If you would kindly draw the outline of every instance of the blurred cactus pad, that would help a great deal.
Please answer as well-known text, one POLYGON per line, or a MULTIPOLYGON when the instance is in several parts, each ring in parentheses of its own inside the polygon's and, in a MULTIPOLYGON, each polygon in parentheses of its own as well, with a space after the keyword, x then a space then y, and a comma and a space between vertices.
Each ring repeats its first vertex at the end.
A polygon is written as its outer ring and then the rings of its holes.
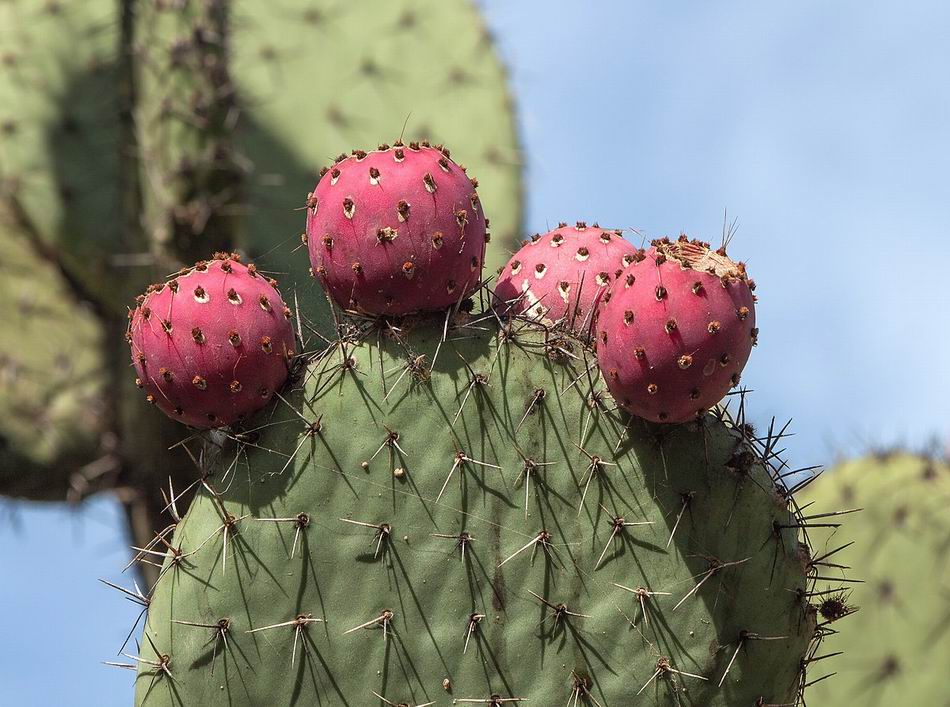
POLYGON ((818 622, 838 631, 826 640, 825 650, 844 653, 830 661, 824 672, 837 671, 837 676, 810 687, 808 703, 816 707, 834 707, 845 704, 886 705, 950 705, 950 689, 945 674, 950 661, 950 514, 950 465, 938 458, 895 451, 848 461, 822 475, 799 499, 810 515, 845 507, 863 508, 835 531, 812 530, 810 534, 818 555, 846 546, 827 560, 851 568, 846 572, 826 566, 821 573, 829 578, 817 587, 825 593, 818 622), (838 627, 834 620, 859 605, 859 617, 838 627), (846 576, 861 579, 861 584, 839 581, 846 576))
POLYGON ((139 645, 136 697, 139 705, 332 704, 336 705, 513 704, 784 705, 798 703, 807 657, 817 651, 816 610, 808 599, 815 570, 801 532, 808 520, 796 512, 779 481, 773 441, 756 438, 750 426, 720 410, 683 426, 656 426, 616 411, 585 343, 518 320, 499 326, 493 314, 461 314, 432 321, 340 321, 340 336, 302 360, 289 387, 239 435, 209 433, 191 449, 203 458, 200 490, 184 518, 147 548, 164 560, 139 645))
MULTIPOLYGON (((54 500, 77 499, 103 488, 123 489, 123 499, 158 497, 156 488, 190 462, 183 453, 166 451, 182 435, 170 422, 142 419, 138 393, 129 383, 122 341, 127 304, 150 283, 219 249, 240 250, 291 289, 307 294, 317 288, 308 277, 306 258, 291 255, 304 227, 301 208, 320 168, 342 150, 403 136, 458 145, 455 156, 484 182, 480 192, 494 232, 489 267, 501 265, 516 240, 521 218, 521 168, 511 96, 489 32, 472 4, 461 0, 419 2, 323 0, 137 0, 1 0, 0 5, 0 242, 12 257, 0 282, 3 321, 18 330, 16 341, 5 336, 0 353, 0 494, 54 500), (165 479, 152 478, 157 459, 165 479)), ((315 327, 326 325, 327 310, 320 295, 307 298, 307 315, 315 327)))

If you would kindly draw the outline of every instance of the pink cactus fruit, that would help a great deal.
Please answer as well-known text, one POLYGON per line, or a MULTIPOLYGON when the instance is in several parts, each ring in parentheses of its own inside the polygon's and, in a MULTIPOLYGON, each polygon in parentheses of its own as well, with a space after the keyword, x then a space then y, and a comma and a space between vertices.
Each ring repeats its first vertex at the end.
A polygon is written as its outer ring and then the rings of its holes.
POLYGON ((476 191, 477 181, 466 176, 465 168, 452 161, 446 148, 425 143, 397 143, 393 147, 382 145, 374 152, 355 151, 348 157, 341 156, 331 168, 324 170, 314 191, 308 195, 306 233, 313 272, 333 300, 343 308, 370 314, 402 315, 416 312, 440 310, 463 300, 475 290, 480 280, 488 234, 488 224, 476 191))
POLYGON ((611 290, 597 317, 597 361, 615 400, 630 413, 654 422, 678 423, 692 419, 717 403, 738 381, 756 340, 754 282, 747 277, 745 265, 728 259, 724 248, 713 251, 707 243, 681 237, 673 243, 667 238, 653 242, 653 247, 628 268, 611 290))
POLYGON ((146 398, 168 416, 196 428, 214 428, 232 425, 249 417, 266 404, 287 379, 290 362, 294 355, 294 339, 289 310, 275 288, 276 282, 261 275, 253 265, 242 265, 237 254, 217 253, 213 260, 184 270, 162 285, 152 285, 131 312, 128 336, 138 386, 146 391, 146 398))
POLYGON ((637 249, 622 237, 620 230, 609 230, 579 222, 572 227, 562 223, 556 229, 528 240, 500 271, 495 290, 496 310, 523 313, 542 321, 561 322, 575 332, 587 331, 591 325, 595 307, 614 280, 633 262, 637 249))

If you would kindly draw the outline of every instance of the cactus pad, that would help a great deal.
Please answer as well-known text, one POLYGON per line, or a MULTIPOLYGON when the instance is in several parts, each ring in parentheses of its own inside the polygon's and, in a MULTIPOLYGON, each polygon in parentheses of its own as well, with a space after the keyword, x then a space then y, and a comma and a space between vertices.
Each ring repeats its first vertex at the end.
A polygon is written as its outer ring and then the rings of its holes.
POLYGON ((800 521, 776 487, 758 446, 722 413, 677 427, 656 427, 613 411, 589 352, 576 340, 516 320, 497 331, 492 315, 457 315, 443 337, 444 321, 342 324, 343 338, 311 358, 275 405, 259 414, 240 436, 211 433, 200 493, 168 542, 163 574, 151 596, 135 691, 138 705, 385 704, 628 704, 636 694, 641 704, 722 706, 791 703, 799 693, 802 661, 815 635, 814 609, 805 600, 810 556, 799 540, 800 521))
POLYGON ((828 578, 817 586, 823 592, 819 622, 831 635, 823 647, 830 653, 844 652, 821 666, 821 671, 808 675, 810 681, 835 671, 835 679, 818 681, 808 692, 810 707, 836 707, 843 704, 877 704, 950 705, 950 692, 945 675, 950 659, 950 520, 946 514, 950 498, 950 465, 939 459, 896 451, 849 461, 827 472, 801 495, 810 515, 828 513, 842 507, 862 509, 838 529, 811 532, 817 557, 827 556, 821 573, 828 578), (858 619, 838 625, 837 618, 852 611, 860 606, 858 619), (848 577, 860 579, 859 583, 848 582, 848 577), (842 565, 850 568, 845 575, 842 565))

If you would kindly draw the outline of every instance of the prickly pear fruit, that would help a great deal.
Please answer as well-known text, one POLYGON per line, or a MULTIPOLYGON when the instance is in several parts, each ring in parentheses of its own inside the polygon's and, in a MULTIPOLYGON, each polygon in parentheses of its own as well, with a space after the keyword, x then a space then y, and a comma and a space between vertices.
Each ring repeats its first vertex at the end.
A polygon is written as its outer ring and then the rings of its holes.
POLYGON ((572 331, 583 332, 591 326, 595 307, 611 284, 637 258, 637 249, 622 237, 622 231, 606 229, 578 222, 573 228, 562 223, 556 229, 529 239, 502 269, 495 288, 496 308, 518 314, 525 313, 532 318, 563 323, 572 331))
POLYGON ((487 224, 476 190, 476 180, 468 178, 463 167, 450 160, 448 149, 423 143, 397 144, 392 147, 383 144, 375 152, 354 151, 351 156, 338 158, 334 165, 323 173, 314 191, 308 195, 306 232, 313 271, 327 292, 341 307, 366 313, 396 315, 442 309, 465 298, 478 286, 487 240, 487 224))
POLYGON ((162 285, 152 285, 130 313, 129 340, 138 385, 146 391, 148 400, 170 417, 197 428, 213 428, 231 425, 248 417, 268 403, 287 378, 290 361, 294 355, 294 339, 289 310, 275 288, 276 283, 260 274, 253 265, 242 265, 237 254, 216 254, 213 261, 197 263, 162 285))
POLYGON ((656 240, 644 259, 633 262, 610 292, 597 317, 597 359, 610 391, 618 403, 634 415, 656 422, 678 423, 694 418, 717 403, 738 380, 757 337, 753 297, 754 282, 747 277, 745 266, 728 259, 724 248, 714 251, 705 243, 681 236, 677 241, 656 240))

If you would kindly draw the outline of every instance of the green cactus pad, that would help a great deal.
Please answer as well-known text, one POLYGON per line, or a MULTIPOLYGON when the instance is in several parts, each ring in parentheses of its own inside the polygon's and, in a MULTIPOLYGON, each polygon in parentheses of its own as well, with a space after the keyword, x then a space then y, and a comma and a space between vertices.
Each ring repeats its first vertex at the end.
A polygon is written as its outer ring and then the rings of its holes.
POLYGON ((836 707, 843 704, 894 705, 950 705, 950 690, 946 678, 946 668, 950 663, 950 517, 946 514, 950 499, 950 468, 944 461, 906 453, 891 453, 849 461, 827 472, 802 494, 802 503, 809 503, 808 516, 844 507, 864 509, 833 532, 810 531, 818 557, 852 542, 825 561, 850 567, 846 576, 863 581, 855 584, 839 580, 843 572, 833 566, 822 567, 822 574, 830 577, 816 588, 827 592, 818 621, 838 631, 823 644, 823 652, 844 651, 842 655, 814 667, 807 679, 812 680, 836 671, 835 679, 818 682, 809 691, 809 707, 836 707), (859 618, 839 625, 833 619, 855 606, 860 607, 859 618))
POLYGON ((799 693, 801 662, 815 635, 814 611, 804 599, 809 553, 798 541, 799 525, 753 445, 720 413, 677 427, 654 427, 614 412, 588 352, 576 341, 513 324, 498 332, 493 317, 460 315, 440 346, 443 322, 372 326, 332 344, 300 370, 296 383, 239 438, 214 438, 202 490, 177 528, 149 609, 136 687, 137 705, 331 704, 335 705, 434 704, 558 704, 641 704, 718 706, 792 703, 799 693))
MULTIPOLYGON (((72 300, 60 272, 32 249, 28 236, 20 233, 0 208, 0 239, 5 251, 0 267, 0 317, 6 333, 0 339, 0 416, 4 421, 0 437, 0 486, 8 496, 44 500, 85 495, 84 482, 96 483, 95 474, 73 480, 70 474, 95 460, 105 412, 102 397, 104 383, 98 346, 99 328, 93 312, 72 300), (44 473, 46 468, 63 468, 65 473, 54 475, 44 473)), ((98 470, 109 471, 108 465, 98 470)))

